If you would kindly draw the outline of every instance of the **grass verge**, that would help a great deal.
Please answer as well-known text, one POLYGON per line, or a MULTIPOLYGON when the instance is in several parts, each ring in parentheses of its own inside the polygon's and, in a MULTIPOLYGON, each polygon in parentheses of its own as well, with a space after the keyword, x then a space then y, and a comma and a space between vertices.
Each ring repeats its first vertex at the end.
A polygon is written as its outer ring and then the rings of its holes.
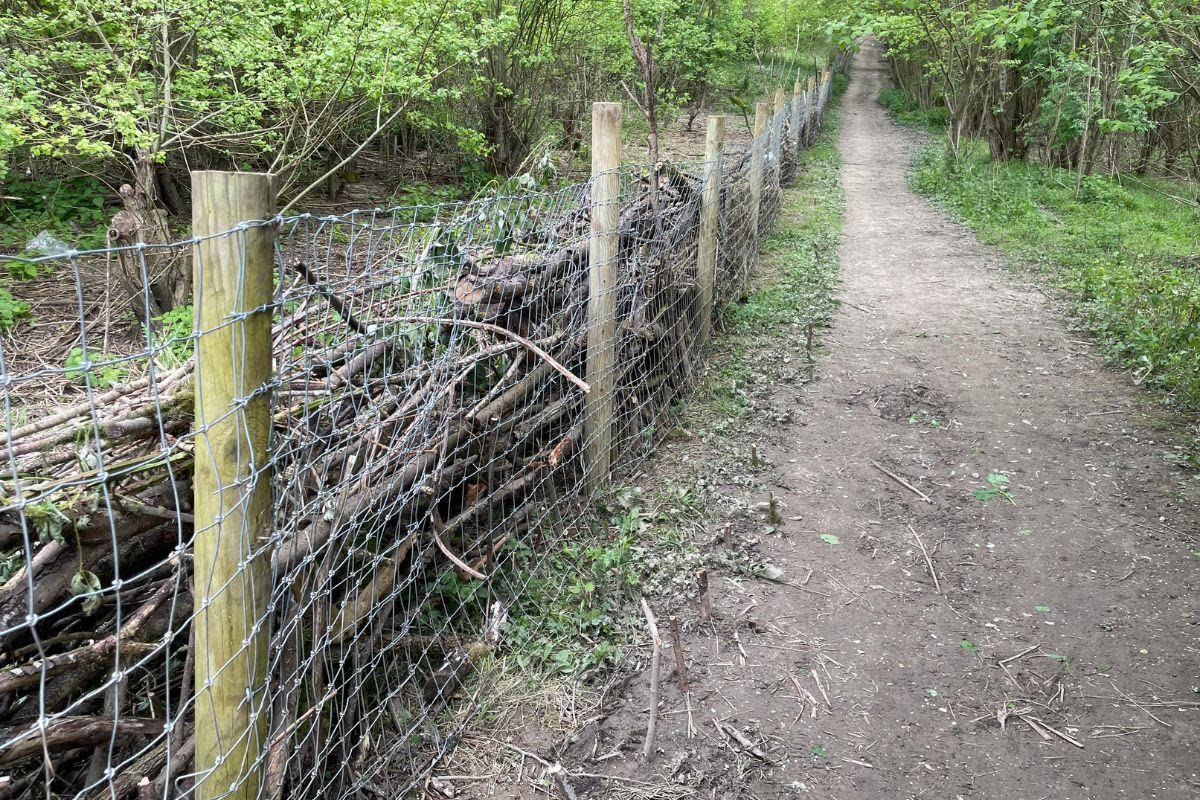
MULTIPOLYGON (((972 142, 957 159, 949 158, 944 137, 935 138, 919 155, 910 178, 913 189, 936 200, 976 232, 983 241, 1032 266, 1071 297, 1081 325, 1096 336, 1109 360, 1133 371, 1136 383, 1161 390, 1170 402, 1188 410, 1200 410, 1200 202, 1195 185, 1127 176, 1086 176, 1080 181, 1073 172, 1021 161, 993 162, 981 142, 972 142)), ((880 100, 899 121, 910 121, 885 98, 880 100)))
MULTIPOLYGON (((749 410, 748 382, 774 379, 784 371, 793 372, 808 362, 806 349, 809 324, 818 329, 827 326, 838 304, 832 294, 838 278, 837 248, 844 205, 839 178, 841 159, 836 145, 837 103, 832 103, 819 140, 801 156, 796 182, 785 192, 781 212, 763 245, 761 261, 752 289, 744 301, 728 305, 720 311, 720 332, 706 381, 699 389, 696 410, 710 418, 713 432, 725 434, 733 433, 749 410), (782 342, 787 344, 783 358, 774 355, 782 342)), ((838 75, 834 96, 836 101, 844 90, 846 78, 838 75)))

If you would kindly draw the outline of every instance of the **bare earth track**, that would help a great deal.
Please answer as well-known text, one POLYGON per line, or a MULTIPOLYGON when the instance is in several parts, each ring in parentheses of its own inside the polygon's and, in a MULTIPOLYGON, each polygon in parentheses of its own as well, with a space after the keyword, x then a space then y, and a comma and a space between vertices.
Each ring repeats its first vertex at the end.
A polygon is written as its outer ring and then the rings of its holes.
MULTIPOLYGON (((842 109, 839 142, 844 160, 843 301, 809 387, 772 386, 765 397, 790 422, 769 422, 733 447, 756 443, 766 460, 756 492, 774 491, 783 508, 778 534, 759 536, 760 557, 781 569, 787 583, 713 578, 714 625, 700 625, 692 608, 683 619, 697 735, 688 738, 682 695, 666 653, 656 758, 648 767, 638 757, 648 709, 647 671, 634 675, 604 714, 555 755, 575 774, 606 773, 620 782, 576 781, 578 797, 831 798, 1135 799, 1200 797, 1200 626, 1196 621, 1200 483, 1163 459, 1179 421, 1104 362, 1071 330, 1055 303, 1005 270, 999 256, 906 187, 905 172, 915 140, 888 120, 875 99, 887 78, 877 51, 860 53, 842 109), (1008 475, 1010 497, 976 498, 992 473, 1008 475), (713 724, 714 717, 761 750, 761 759, 713 724), (595 760, 618 747, 622 757, 595 760)), ((491 796, 545 796, 545 792, 502 785, 491 796)), ((731 500, 746 489, 715 481, 731 500)))

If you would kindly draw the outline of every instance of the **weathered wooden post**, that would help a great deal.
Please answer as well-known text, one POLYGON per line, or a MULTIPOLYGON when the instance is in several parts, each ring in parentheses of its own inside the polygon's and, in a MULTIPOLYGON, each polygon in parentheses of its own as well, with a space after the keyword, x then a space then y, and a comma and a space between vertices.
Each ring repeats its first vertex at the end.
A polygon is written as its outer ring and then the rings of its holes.
POLYGON ((592 145, 591 230, 589 249, 589 285, 587 353, 585 379, 591 387, 584 404, 584 428, 586 487, 589 492, 597 491, 607 481, 611 460, 615 374, 616 297, 620 180, 620 137, 622 106, 618 103, 595 102, 592 107, 592 145))
POLYGON ((244 221, 269 219, 275 212, 271 177, 267 174, 199 171, 192 173, 194 305, 197 337, 195 378, 194 565, 195 796, 201 800, 250 800, 259 796, 266 730, 266 696, 268 562, 254 554, 272 531, 272 502, 267 449, 271 417, 267 387, 272 371, 271 304, 273 296, 273 226, 259 224, 226 233, 244 221))
POLYGON ((808 98, 809 100, 806 111, 806 141, 809 145, 814 141, 815 137, 818 120, 817 114, 818 100, 818 93, 816 89, 816 81, 815 76, 810 75, 808 79, 808 98))
POLYGON ((753 138, 750 149, 749 185, 750 201, 747 230, 747 240, 737 243, 741 250, 739 283, 744 289, 744 282, 757 258, 758 240, 763 189, 763 165, 765 153, 769 143, 765 135, 770 114, 769 102, 757 102, 753 138))
POLYGON ((704 181, 699 223, 697 276, 700 299, 700 343, 705 344, 710 337, 719 243, 717 237, 722 170, 721 159, 725 126, 725 115, 717 114, 708 118, 706 141, 704 181))
POLYGON ((775 92, 772 110, 772 146, 771 150, 772 158, 773 183, 777 189, 781 189, 782 179, 783 131, 783 118, 781 113, 785 104, 785 93, 782 87, 778 87, 775 92))
POLYGON ((793 88, 793 100, 791 118, 791 122, 794 141, 794 155, 797 159, 802 149, 803 126, 804 121, 803 114, 804 100, 803 87, 800 77, 799 69, 793 88))
POLYGON ((770 105, 766 102, 758 102, 756 106, 756 114, 754 128, 754 140, 751 146, 751 160, 749 173, 751 198, 750 231, 753 236, 757 237, 759 226, 759 222, 763 184, 763 159, 768 142, 764 138, 770 115, 770 105))

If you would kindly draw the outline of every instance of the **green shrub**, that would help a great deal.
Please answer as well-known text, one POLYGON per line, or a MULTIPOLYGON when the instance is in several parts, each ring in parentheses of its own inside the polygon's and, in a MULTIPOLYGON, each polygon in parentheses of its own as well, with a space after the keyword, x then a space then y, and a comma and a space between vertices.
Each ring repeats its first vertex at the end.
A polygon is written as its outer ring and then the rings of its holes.
POLYGON ((913 125, 936 131, 944 131, 948 125, 949 113, 947 107, 939 105, 927 110, 921 110, 916 102, 900 89, 886 89, 880 92, 879 101, 893 120, 905 124, 913 125))
POLYGON ((104 204, 106 189, 102 182, 90 176, 77 176, 66 178, 48 178, 6 183, 3 194, 11 198, 0 201, 0 251, 17 252, 24 250, 26 243, 41 230, 47 230, 79 250, 105 247, 108 217, 104 204))

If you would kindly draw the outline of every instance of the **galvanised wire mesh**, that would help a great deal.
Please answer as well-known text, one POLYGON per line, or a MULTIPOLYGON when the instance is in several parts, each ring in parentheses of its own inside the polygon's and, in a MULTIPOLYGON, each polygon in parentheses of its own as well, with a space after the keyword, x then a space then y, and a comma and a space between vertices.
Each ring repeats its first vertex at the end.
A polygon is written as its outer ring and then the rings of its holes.
MULTIPOLYGON (((586 417, 589 256, 593 181, 552 191, 446 204, 252 221, 205 239, 239 254, 234 275, 206 269, 201 240, 67 253, 40 259, 72 277, 80 346, 73 363, 10 366, 0 348, 5 470, 0 481, 0 791, 8 796, 105 798, 402 796, 419 786, 467 725, 487 687, 472 679, 473 666, 504 641, 504 612, 536 569, 538 553, 556 544, 588 506, 586 417), (194 330, 147 328, 143 347, 113 358, 88 312, 83 275, 89 262, 118 258, 138 271, 143 288, 173 259, 194 259, 196 320, 204 319, 205 282, 222 282, 237 301, 254 295, 245 264, 264 234, 272 242, 273 276, 266 302, 194 330), (234 377, 232 403, 196 413, 208 371, 197 372, 194 352, 215 341, 234 377), (255 324, 270 343, 266 382, 248 380, 255 324), (226 576, 201 567, 200 541, 225 548, 236 569, 226 576), (47 404, 44 388, 70 385, 76 402, 47 404), (210 492, 223 505, 209 523, 196 522, 210 492), (238 464, 237 476, 213 479, 212 465, 222 459, 238 464), (254 497, 268 497, 266 519, 253 516, 254 497)), ((612 481, 633 471, 670 427, 670 410, 692 387, 705 350, 697 267, 705 163, 620 168, 612 375, 612 481)), ((827 80, 794 118, 791 100, 771 119, 767 134, 721 156, 716 297, 741 294, 802 147, 811 141, 830 94, 827 80), (763 169, 761 204, 752 208, 751 177, 756 160, 763 169)))

